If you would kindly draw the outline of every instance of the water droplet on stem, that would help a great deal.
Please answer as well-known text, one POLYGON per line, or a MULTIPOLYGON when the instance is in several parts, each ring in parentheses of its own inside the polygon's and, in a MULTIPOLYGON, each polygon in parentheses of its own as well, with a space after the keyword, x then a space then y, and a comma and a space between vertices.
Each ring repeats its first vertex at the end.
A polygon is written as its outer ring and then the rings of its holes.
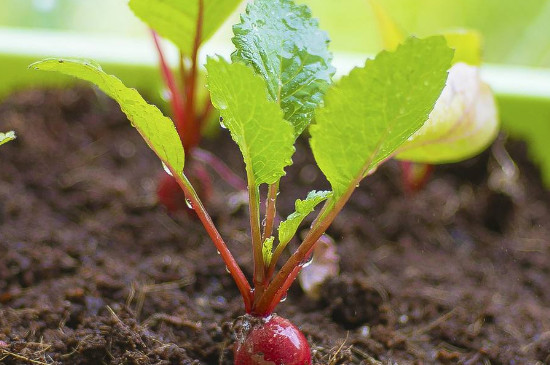
POLYGON ((163 161, 162 164, 164 170, 168 175, 173 176, 172 173, 168 167, 163 161))
POLYGON ((185 199, 186 204, 189 209, 194 209, 193 206, 193 205, 190 199, 185 199))

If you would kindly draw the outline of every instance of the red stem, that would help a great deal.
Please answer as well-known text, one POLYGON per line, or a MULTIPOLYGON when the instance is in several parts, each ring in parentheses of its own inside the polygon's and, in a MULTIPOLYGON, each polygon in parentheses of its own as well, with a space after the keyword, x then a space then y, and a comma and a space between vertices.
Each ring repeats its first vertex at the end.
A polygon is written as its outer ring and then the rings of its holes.
POLYGON ((198 147, 192 150, 192 156, 197 160, 207 165, 213 169, 216 173, 230 185, 235 189, 240 191, 245 190, 247 186, 243 179, 237 175, 221 160, 217 157, 211 153, 198 147))
POLYGON ((204 0, 198 0, 199 4, 197 23, 191 59, 192 62, 191 69, 187 78, 186 89, 186 122, 187 124, 185 130, 184 148, 190 149, 198 145, 200 138, 200 122, 195 115, 195 98, 198 69, 198 52, 202 38, 202 34, 204 11, 204 0))
POLYGON ((172 174, 176 177, 176 180, 184 192, 186 197, 190 202, 192 207, 195 211, 200 220, 217 249, 221 257, 225 263, 243 298, 246 312, 251 313, 253 298, 252 290, 249 283, 238 264, 232 255, 209 215, 204 207, 197 194, 188 180, 183 174, 179 174, 175 171, 171 169, 172 174))
POLYGON ((276 214, 276 201, 278 193, 279 187, 279 180, 275 183, 269 185, 265 203, 265 211, 264 224, 262 238, 262 242, 264 241, 272 235, 274 221, 276 214))
POLYGON ((184 127, 185 121, 185 115, 182 104, 182 96, 176 84, 174 76, 165 59, 160 43, 158 35, 155 31, 151 30, 154 42, 158 55, 164 81, 171 93, 170 100, 172 111, 175 121, 176 128, 181 140, 183 140, 184 127))
POLYGON ((404 189, 406 193, 411 194, 417 192, 423 188, 426 184, 430 177, 435 166, 428 164, 417 163, 409 161, 400 161, 400 164, 402 172, 402 182, 404 189))
POLYGON ((259 300, 256 300, 252 309, 252 313, 262 316, 269 315, 284 296, 302 268, 306 259, 311 254, 314 247, 318 240, 326 231, 336 216, 341 210, 353 192, 357 184, 361 179, 362 174, 336 202, 331 199, 329 199, 313 223, 311 228, 304 240, 295 252, 291 256, 275 276, 268 286, 259 300))

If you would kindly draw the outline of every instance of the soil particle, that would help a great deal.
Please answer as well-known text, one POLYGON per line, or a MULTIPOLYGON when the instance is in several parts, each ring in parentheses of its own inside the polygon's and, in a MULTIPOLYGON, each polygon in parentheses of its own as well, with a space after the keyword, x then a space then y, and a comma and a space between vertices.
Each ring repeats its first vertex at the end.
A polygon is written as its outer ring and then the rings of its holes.
MULTIPOLYGON (((186 216, 170 216, 156 202, 156 182, 163 168, 113 102, 90 89, 21 91, 0 104, 0 130, 15 129, 19 139, 1 147, 0 190, 0 364, 232 364, 233 320, 244 313, 239 294, 199 222, 186 216)), ((541 183, 540 174, 527 158, 524 143, 499 139, 490 150, 464 163, 436 167, 433 177, 419 193, 407 196, 402 190, 398 163, 391 161, 363 182, 327 233, 337 241, 342 276, 331 278, 323 285, 320 301, 306 297, 296 284, 277 312, 299 326, 309 340, 315 364, 527 364, 550 363, 550 196, 541 183), (519 174, 499 185, 503 149, 519 169, 519 174)), ((212 174, 214 191, 207 207, 247 276, 252 272, 247 214, 240 195, 212 174)), ((327 182, 316 168, 305 139, 299 141, 293 165, 281 183, 280 216, 291 213, 295 199, 305 197, 308 191, 328 188, 327 182)), ((214 140, 206 141, 203 147, 222 157, 236 172, 243 171, 238 151, 225 131, 214 140)))

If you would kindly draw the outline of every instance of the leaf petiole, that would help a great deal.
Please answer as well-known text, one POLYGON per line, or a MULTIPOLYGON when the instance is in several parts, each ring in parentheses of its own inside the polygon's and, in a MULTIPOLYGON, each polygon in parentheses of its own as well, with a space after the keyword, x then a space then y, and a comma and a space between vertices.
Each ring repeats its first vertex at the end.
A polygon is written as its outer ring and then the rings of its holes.
POLYGON ((276 201, 278 194, 279 190, 279 186, 280 180, 274 183, 269 185, 265 203, 265 220, 263 224, 263 228, 262 241, 263 241, 271 236, 273 231, 274 220, 276 216, 276 201))
POLYGON ((151 30, 152 37, 159 57, 159 61, 164 81, 170 92, 170 101, 177 131, 183 141, 183 135, 185 120, 185 115, 183 107, 181 103, 182 99, 181 93, 177 85, 172 71, 168 65, 164 56, 164 53, 161 46, 158 34, 153 30, 151 30))
POLYGON ((204 0, 198 0, 198 12, 194 40, 191 57, 191 66, 185 87, 186 89, 186 106, 185 110, 186 114, 186 136, 184 136, 184 148, 188 150, 198 145, 200 138, 200 122, 197 122, 195 115, 195 99, 198 70, 198 51, 200 47, 202 39, 203 24, 204 18, 204 0))
POLYGON ((172 174, 184 192, 186 197, 202 223, 214 244, 236 284, 243 298, 246 312, 250 313, 252 307, 253 297, 251 287, 243 272, 231 253, 209 215, 203 205, 198 195, 185 175, 176 171, 169 167, 172 174))

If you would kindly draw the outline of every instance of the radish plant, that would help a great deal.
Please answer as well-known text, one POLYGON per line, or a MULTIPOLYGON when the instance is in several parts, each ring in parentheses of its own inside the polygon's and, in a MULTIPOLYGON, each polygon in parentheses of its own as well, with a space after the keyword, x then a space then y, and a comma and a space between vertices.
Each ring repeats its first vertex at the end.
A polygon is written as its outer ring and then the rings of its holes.
POLYGON ((313 249, 362 180, 398 151, 400 147, 423 126, 444 88, 453 53, 442 36, 423 39, 409 38, 393 52, 384 51, 335 83, 330 82, 333 73, 327 35, 319 29, 308 8, 296 5, 290 0, 257 0, 249 5, 239 24, 235 25, 233 41, 236 47, 231 62, 220 57, 209 57, 206 66, 208 87, 213 105, 220 113, 223 123, 242 152, 246 170, 250 224, 250 242, 254 265, 251 283, 246 277, 218 231, 184 170, 186 153, 174 124, 155 107, 146 103, 135 90, 127 88, 115 77, 104 73, 96 63, 73 60, 48 59, 31 65, 34 69, 60 72, 92 82, 115 100, 185 193, 188 205, 194 209, 221 256, 243 299, 245 312, 234 349, 235 364, 311 364, 311 354, 305 337, 291 322, 274 314, 275 308, 283 299, 302 268, 308 264, 313 249), (331 185, 331 191, 311 191, 305 198, 296 200, 296 210, 275 228, 278 190, 285 191, 281 180, 292 161, 295 141, 309 127, 310 145, 317 164, 331 185), (284 263, 280 263, 281 255, 306 217, 315 212, 316 217, 298 247, 284 263), (267 193, 260 194, 261 185, 267 186, 267 193))
MULTIPOLYGON (((214 33, 239 4, 241 0, 131 0, 128 7, 152 29, 153 38, 159 58, 160 66, 165 85, 169 92, 168 96, 173 120, 182 144, 187 154, 186 167, 202 199, 207 201, 211 188, 211 179, 204 166, 209 166, 235 188, 241 190, 245 189, 245 185, 241 178, 236 175, 220 160, 210 153, 198 147, 202 132, 206 126, 212 111, 212 106, 208 97, 200 97, 199 51, 201 47, 214 33), (159 35, 173 42, 180 51, 178 73, 173 72, 167 62, 159 40, 159 35)), ((172 176, 163 173, 159 181, 157 191, 158 199, 170 212, 189 211, 182 190, 172 176)))

